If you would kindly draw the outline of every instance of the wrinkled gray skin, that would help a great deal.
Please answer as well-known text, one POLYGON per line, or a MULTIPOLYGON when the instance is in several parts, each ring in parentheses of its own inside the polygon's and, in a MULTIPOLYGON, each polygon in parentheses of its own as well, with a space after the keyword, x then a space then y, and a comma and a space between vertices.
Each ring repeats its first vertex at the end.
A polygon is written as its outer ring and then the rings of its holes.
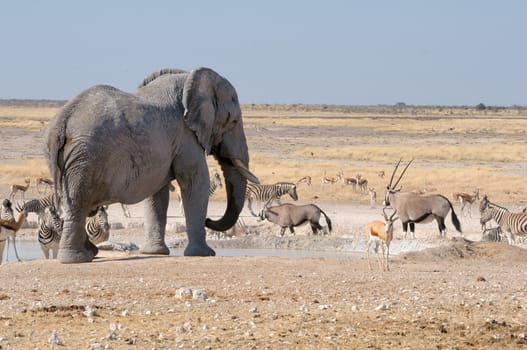
POLYGON ((117 202, 133 204, 144 200, 146 241, 141 252, 152 254, 170 254, 165 242, 165 230, 169 197, 169 182, 176 178, 181 189, 189 242, 183 254, 194 256, 208 256, 216 254, 206 243, 204 225, 222 232, 234 225, 243 207, 246 179, 259 182, 248 170, 249 160, 240 107, 235 89, 227 80, 210 69, 200 68, 189 73, 175 70, 160 71, 148 77, 133 95, 108 86, 95 86, 83 92, 65 105, 50 123, 47 131, 45 153, 55 184, 56 197, 64 207, 64 224, 58 257, 62 263, 90 262, 97 253, 97 248, 89 242, 84 226, 88 214, 99 206, 117 202), (209 174, 206 162, 206 154, 213 154, 221 166, 225 180, 228 202, 224 216, 217 221, 206 219, 209 189, 209 174))
POLYGON ((260 212, 260 219, 266 219, 273 223, 278 224, 281 228, 280 234, 283 236, 287 227, 293 235, 294 233, 294 227, 299 226, 309 221, 309 223, 315 236, 318 232, 318 230, 322 230, 322 227, 319 222, 321 214, 323 214, 326 220, 330 233, 332 229, 332 223, 328 216, 317 206, 312 204, 304 205, 296 205, 288 203, 277 206, 267 207, 260 212))

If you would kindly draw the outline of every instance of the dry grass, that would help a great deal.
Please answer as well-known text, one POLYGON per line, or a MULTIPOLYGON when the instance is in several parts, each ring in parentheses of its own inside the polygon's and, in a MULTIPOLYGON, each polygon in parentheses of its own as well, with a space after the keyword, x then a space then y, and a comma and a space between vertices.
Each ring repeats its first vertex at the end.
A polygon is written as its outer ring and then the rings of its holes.
POLYGON ((461 133, 469 135, 480 133, 495 133, 507 135, 523 135, 523 131, 527 126, 527 119, 515 119, 492 117, 474 116, 469 119, 463 118, 455 119, 451 117, 438 119, 430 116, 386 116, 382 117, 364 116, 294 116, 269 115, 271 116, 245 116, 245 124, 260 127, 270 126, 291 127, 298 125, 316 127, 344 127, 369 128, 381 132, 396 132, 412 134, 457 134, 461 133))
MULTIPOLYGON (((245 117, 244 124, 249 136, 252 169, 264 184, 282 181, 295 181, 305 175, 310 175, 314 181, 311 187, 301 185, 299 191, 302 199, 368 201, 368 195, 353 191, 350 186, 339 184, 321 186, 321 180, 324 175, 334 176, 341 171, 345 177, 354 177, 358 173, 369 180, 370 187, 376 188, 379 198, 383 196, 388 180, 379 178, 378 172, 383 171, 390 176, 395 161, 401 157, 416 160, 402 182, 404 190, 411 190, 442 193, 448 196, 454 191, 472 192, 478 186, 483 193, 489 193, 495 201, 522 204, 526 202, 527 196, 523 164, 527 148, 523 131, 527 129, 526 110, 520 108, 500 109, 480 111, 463 107, 458 108, 442 107, 433 108, 413 107, 399 108, 384 106, 371 107, 359 106, 317 106, 295 105, 290 106, 244 105, 243 110, 245 117), (275 140, 258 134, 257 129, 295 128, 299 126, 313 130, 297 143, 297 139, 288 140, 286 144, 275 145, 275 140), (326 135, 316 132, 325 128, 342 130, 342 137, 325 140, 326 135), (347 130, 353 131, 353 136, 347 136, 347 130), (364 135, 356 131, 365 130, 364 135)), ((57 111, 55 107, 10 106, 0 105, 0 126, 30 129, 42 129, 57 111)), ((2 161, 1 184, 22 183, 25 177, 49 176, 43 159, 21 160, 2 161)), ((209 168, 220 169, 212 157, 209 161, 209 168)), ((225 195, 221 192, 215 195, 216 199, 222 199, 225 195)))
POLYGON ((527 144, 492 144, 470 145, 439 145, 435 143, 424 147, 420 145, 419 147, 409 145, 399 146, 391 144, 383 146, 376 145, 370 146, 343 146, 339 148, 332 148, 312 147, 304 149, 298 152, 297 157, 309 157, 312 152, 318 157, 325 159, 352 159, 357 161, 382 162, 390 162, 399 158, 403 155, 408 159, 414 159, 426 161, 446 162, 496 162, 500 163, 519 162, 523 162, 527 153, 527 144))
POLYGON ((59 109, 56 107, 40 107, 20 106, 0 105, 0 127, 26 128, 29 129, 42 129, 55 114, 59 109))

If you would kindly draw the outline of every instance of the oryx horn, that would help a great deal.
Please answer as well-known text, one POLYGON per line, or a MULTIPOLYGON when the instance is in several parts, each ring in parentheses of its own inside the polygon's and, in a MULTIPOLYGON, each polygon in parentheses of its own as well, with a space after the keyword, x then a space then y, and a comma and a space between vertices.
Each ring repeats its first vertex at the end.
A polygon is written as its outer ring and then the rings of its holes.
POLYGON ((399 178, 396 183, 395 183, 393 187, 389 187, 392 188, 396 188, 398 184, 402 178, 409 166, 413 161, 413 158, 406 166, 402 172, 399 178))
POLYGON ((393 172, 389 183, 388 188, 391 188, 391 185, 396 172, 402 160, 402 157, 398 162, 396 166, 395 167, 393 172))

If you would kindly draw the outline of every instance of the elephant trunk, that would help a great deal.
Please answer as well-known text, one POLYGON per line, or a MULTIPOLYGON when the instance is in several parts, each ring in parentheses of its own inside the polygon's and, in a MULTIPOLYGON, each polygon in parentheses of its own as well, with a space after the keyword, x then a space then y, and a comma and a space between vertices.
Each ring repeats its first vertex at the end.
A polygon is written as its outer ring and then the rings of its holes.
POLYGON ((224 158, 219 159, 225 180, 225 185, 227 196, 227 207, 223 217, 216 221, 207 218, 205 223, 206 227, 216 231, 225 231, 234 226, 244 205, 247 179, 254 182, 258 182, 258 180, 247 168, 240 160, 236 159, 231 160, 229 159, 224 158))

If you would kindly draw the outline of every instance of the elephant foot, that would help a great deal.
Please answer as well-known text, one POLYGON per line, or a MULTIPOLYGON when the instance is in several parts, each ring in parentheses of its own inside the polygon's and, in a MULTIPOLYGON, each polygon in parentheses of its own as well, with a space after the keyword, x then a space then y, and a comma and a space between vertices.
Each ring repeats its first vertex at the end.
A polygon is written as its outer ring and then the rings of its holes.
POLYGON ((205 243, 201 244, 193 243, 195 244, 189 243, 185 249, 184 252, 184 256, 214 256, 216 255, 215 251, 211 248, 205 243))
POLYGON ((141 246, 140 253, 145 254, 169 255, 170 253, 169 249, 166 245, 165 243, 159 244, 145 243, 145 245, 141 246))
POLYGON ((88 250, 77 250, 61 248, 58 253, 57 257, 61 263, 78 263, 91 262, 95 256, 92 251, 88 250))

